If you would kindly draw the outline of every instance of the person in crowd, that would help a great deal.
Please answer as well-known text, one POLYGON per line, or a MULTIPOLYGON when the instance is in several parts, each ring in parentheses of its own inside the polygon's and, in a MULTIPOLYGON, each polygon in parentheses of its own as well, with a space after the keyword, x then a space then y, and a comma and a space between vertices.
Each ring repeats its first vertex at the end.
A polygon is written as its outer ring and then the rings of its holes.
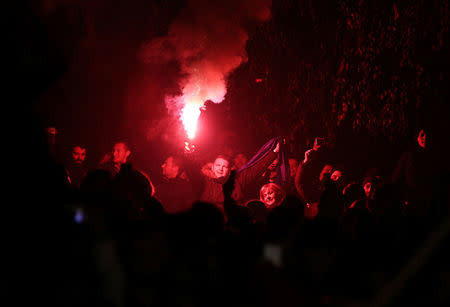
POLYGON ((76 188, 80 188, 81 182, 85 177, 87 173, 87 169, 85 165, 86 153, 86 148, 82 145, 75 145, 72 147, 71 160, 66 167, 68 179, 72 187, 76 188))
POLYGON ((260 201, 262 201, 266 207, 268 209, 272 209, 278 206, 282 203, 286 196, 286 194, 281 187, 274 183, 269 183, 261 187, 260 194, 260 201))
MULTIPOLYGON (((253 180, 253 182, 247 186, 244 192, 244 197, 246 201, 259 198, 260 190, 263 185, 270 183, 275 183, 279 186, 285 191, 287 192, 290 178, 290 169, 289 165, 288 158, 287 146, 285 146, 285 138, 279 136, 279 138, 283 143, 283 145, 275 158, 262 173, 262 174, 253 180)), ((262 147, 256 155, 251 158, 249 164, 251 164, 260 159, 262 155, 269 145, 274 142, 274 138, 262 147)))
POLYGON ((296 174, 299 163, 297 159, 293 158, 289 158, 290 175, 291 178, 295 178, 295 174, 296 174))
POLYGON ((374 176, 367 176, 363 179, 362 186, 362 187, 364 190, 365 195, 367 199, 372 199, 375 188, 378 182, 378 179, 374 176))
MULTIPOLYGON (((318 176, 312 177, 308 183, 305 178, 305 174, 303 171, 305 165, 306 167, 308 162, 304 162, 304 164, 302 164, 298 167, 295 179, 295 183, 296 189, 301 199, 305 205, 305 217, 310 219, 315 217, 318 213, 318 207, 321 196, 325 189, 325 183, 330 177, 333 172, 333 166, 330 164, 325 164, 320 172, 318 176)), ((308 168, 305 169, 308 171, 308 168)))
POLYGON ((259 198, 260 188, 266 184, 275 182, 277 177, 277 168, 280 164, 280 160, 278 155, 273 162, 265 169, 261 176, 259 176, 249 185, 247 187, 244 192, 244 198, 247 200, 259 198))
POLYGON ((313 144, 313 147, 305 152, 303 161, 298 165, 295 177, 295 187, 302 200, 307 204, 308 203, 318 202, 320 195, 317 191, 318 189, 319 177, 323 177, 323 172, 331 172, 332 166, 327 164, 326 158, 327 152, 327 144, 325 138, 316 137, 313 144))
POLYGON ((297 170, 299 166, 299 163, 297 159, 293 158, 289 158, 288 162, 290 171, 289 172, 289 178, 287 183, 283 189, 284 191, 285 189, 286 194, 291 195, 298 197, 299 197, 295 185, 295 178, 297 170))
POLYGON ((123 212, 124 216, 131 218, 140 216, 145 206, 154 194, 155 190, 154 186, 148 175, 144 172, 133 167, 130 161, 131 151, 130 147, 126 141, 119 141, 114 144, 111 154, 105 158, 98 168, 108 171, 112 179, 112 195, 115 201, 116 212, 123 212))
POLYGON ((332 173, 331 174, 330 179, 336 182, 339 182, 342 177, 342 171, 338 169, 334 169, 332 173))
POLYGON ((112 179, 112 195, 114 199, 117 211, 118 212, 123 212, 124 216, 132 219, 141 216, 144 209, 153 194, 153 186, 148 177, 142 172, 133 168, 129 162, 121 165, 120 170, 112 179))
POLYGON ((347 184, 342 193, 343 195, 344 207, 347 208, 351 207, 355 202, 362 200, 366 200, 366 196, 364 188, 362 187, 360 183, 354 182, 350 182, 352 183, 347 184))
MULTIPOLYGON (((319 202, 320 196, 324 189, 324 184, 325 180, 331 176, 333 172, 333 166, 330 164, 325 164, 319 174, 312 178, 310 183, 306 184, 305 182, 303 170, 303 164, 298 167, 295 180, 296 189, 299 194, 304 202, 308 204, 313 204, 319 202)), ((335 179, 338 177, 335 173, 335 179)))
MULTIPOLYGON (((223 184, 227 181, 231 171, 231 159, 224 155, 218 155, 212 164, 211 168, 203 167, 202 170, 205 180, 204 190, 200 200, 214 204, 219 208, 223 210, 223 204, 224 198, 222 188, 223 190, 223 184)), ((244 189, 259 176, 261 176, 265 169, 274 161, 278 154, 280 146, 278 142, 271 151, 268 151, 264 156, 249 167, 242 169, 236 174, 236 178, 232 196, 237 203, 242 203, 244 198, 243 193, 244 189)))
POLYGON ((233 160, 233 165, 232 170, 238 170, 248 162, 248 158, 242 153, 240 153, 236 155, 233 160))
POLYGON ((343 176, 343 172, 342 169, 344 169, 340 166, 335 166, 337 165, 333 166, 333 169, 330 176, 330 179, 336 183, 338 190, 339 188, 340 193, 342 193, 343 189, 345 186, 345 180, 343 176))
POLYGON ((431 196, 432 184, 434 176, 432 171, 435 171, 434 162, 427 141, 427 132, 424 128, 418 131, 415 144, 408 149, 403 153, 398 161, 392 176, 392 182, 398 186, 402 193, 402 197, 407 205, 407 211, 414 215, 424 215, 427 210, 431 196))
POLYGON ((190 209, 194 200, 194 195, 191 183, 184 168, 184 161, 179 156, 168 156, 165 160, 161 167, 162 169, 163 179, 161 183, 156 186, 156 192, 155 197, 160 200, 166 212, 170 214, 178 213, 186 211, 190 209))
POLYGON ((113 149, 111 153, 106 155, 100 163, 100 167, 98 168, 104 169, 109 171, 112 177, 118 174, 120 170, 122 165, 128 163, 129 158, 131 154, 130 148, 127 142, 121 141, 114 144, 113 149))
POLYGON ((253 199, 246 202, 245 207, 247 207, 249 211, 249 215, 250 215, 253 221, 253 223, 258 224, 263 224, 266 222, 266 218, 268 213, 268 210, 264 202, 258 199, 253 199))
POLYGON ((318 206, 318 216, 323 219, 336 221, 344 210, 344 201, 341 188, 338 183, 339 176, 335 174, 335 170, 332 169, 330 172, 326 172, 322 174, 320 189, 322 191, 320 194, 320 198, 318 206))

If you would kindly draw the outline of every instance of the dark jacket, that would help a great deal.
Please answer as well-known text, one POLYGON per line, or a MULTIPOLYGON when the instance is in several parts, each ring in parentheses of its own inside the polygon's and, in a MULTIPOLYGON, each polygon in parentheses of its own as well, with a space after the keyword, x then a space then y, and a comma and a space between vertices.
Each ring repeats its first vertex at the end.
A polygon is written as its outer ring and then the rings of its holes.
POLYGON ((172 179, 164 179, 160 184, 155 187, 156 193, 155 197, 161 202, 166 213, 172 214, 181 212, 189 210, 192 206, 194 200, 194 196, 193 189, 191 184, 188 180, 177 177, 172 179))
POLYGON ((71 163, 66 167, 66 171, 70 182, 70 185, 74 188, 80 188, 81 183, 84 179, 86 176, 87 172, 87 168, 83 165, 81 164, 71 163))
POLYGON ((408 202, 407 210, 422 215, 428 206, 430 201, 435 168, 433 164, 434 160, 430 152, 416 145, 411 149, 404 152, 400 158, 394 171, 392 178, 392 182, 396 184, 401 193, 401 197, 408 202))

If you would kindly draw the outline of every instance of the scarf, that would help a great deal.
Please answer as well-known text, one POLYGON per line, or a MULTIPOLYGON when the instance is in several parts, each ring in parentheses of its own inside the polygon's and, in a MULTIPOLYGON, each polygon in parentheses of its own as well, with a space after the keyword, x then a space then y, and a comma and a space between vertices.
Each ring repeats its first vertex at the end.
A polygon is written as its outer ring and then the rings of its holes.
POLYGON ((280 187, 284 187, 287 183, 289 178, 289 166, 287 148, 283 142, 283 137, 279 136, 271 139, 261 147, 257 153, 244 165, 238 170, 238 173, 244 170, 253 166, 262 159, 268 154, 276 148, 277 143, 281 144, 280 145, 279 150, 279 162, 275 170, 277 174, 275 181, 280 187))

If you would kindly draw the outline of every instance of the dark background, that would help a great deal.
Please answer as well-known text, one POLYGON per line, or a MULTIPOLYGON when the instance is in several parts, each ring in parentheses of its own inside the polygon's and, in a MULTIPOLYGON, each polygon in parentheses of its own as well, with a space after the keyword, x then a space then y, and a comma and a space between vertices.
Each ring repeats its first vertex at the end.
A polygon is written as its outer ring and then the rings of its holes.
MULTIPOLYGON (((444 162, 448 152, 448 84, 449 66, 448 37, 449 1, 306 1, 281 0, 272 2, 273 18, 266 23, 248 26, 249 40, 247 44, 248 61, 233 72, 228 81, 228 94, 220 105, 208 105, 200 119, 196 158, 207 160, 219 151, 244 152, 250 155, 269 139, 278 135, 286 135, 290 140, 290 150, 293 156, 301 158, 316 136, 326 136, 333 145, 333 160, 344 166, 346 178, 359 178, 369 167, 377 167, 382 174, 389 175, 402 150, 415 141, 417 127, 430 127, 429 144, 444 162)), ((169 25, 185 6, 185 1, 122 1, 68 1, 9 1, 4 10, 8 56, 4 60, 12 69, 6 84, 7 104, 13 105, 18 112, 18 122, 13 125, 24 129, 21 141, 27 142, 27 130, 37 128, 29 123, 37 120, 41 128, 52 126, 58 129, 57 142, 61 159, 67 157, 72 144, 81 142, 88 147, 88 164, 95 166, 105 152, 110 151, 115 140, 126 137, 133 146, 133 158, 140 168, 156 173, 165 155, 180 150, 181 139, 173 120, 168 118, 164 102, 164 94, 175 91, 178 72, 176 65, 147 65, 138 60, 141 45, 155 37, 166 35, 169 25)))

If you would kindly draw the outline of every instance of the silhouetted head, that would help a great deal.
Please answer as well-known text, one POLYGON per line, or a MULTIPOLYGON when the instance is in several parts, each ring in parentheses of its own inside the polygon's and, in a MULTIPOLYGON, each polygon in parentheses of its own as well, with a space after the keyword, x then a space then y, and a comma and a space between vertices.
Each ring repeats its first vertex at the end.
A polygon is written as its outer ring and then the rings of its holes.
POLYGON ((189 213, 191 220, 191 224, 192 230, 206 235, 211 234, 216 234, 222 231, 224 226, 224 218, 223 214, 215 205, 205 202, 195 202, 192 207, 189 213))
POLYGON ((245 206, 249 209, 249 213, 252 219, 255 223, 265 223, 268 212, 268 211, 265 205, 262 201, 258 200, 254 200, 248 201, 245 206))
POLYGON ((365 193, 363 188, 360 184, 356 183, 349 183, 343 190, 343 192, 344 200, 347 207, 355 201, 366 198, 365 193))

